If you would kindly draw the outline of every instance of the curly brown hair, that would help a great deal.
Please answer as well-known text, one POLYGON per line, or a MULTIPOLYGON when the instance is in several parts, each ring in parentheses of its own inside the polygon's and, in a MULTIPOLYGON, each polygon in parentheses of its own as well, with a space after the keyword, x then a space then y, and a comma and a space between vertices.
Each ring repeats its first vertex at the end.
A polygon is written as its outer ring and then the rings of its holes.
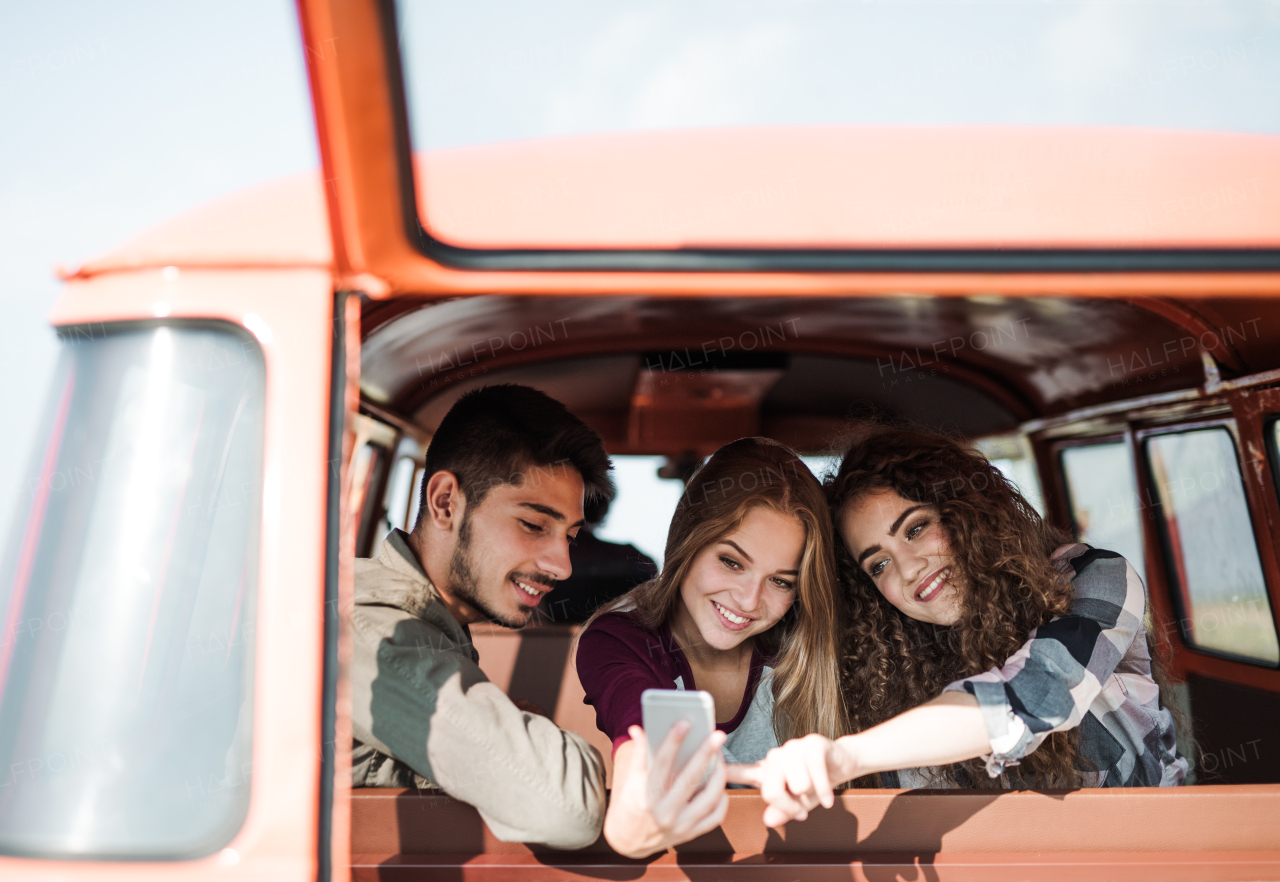
MULTIPOLYGON (((938 696, 948 683, 1003 665, 1036 628, 1069 611, 1073 589, 1049 559, 1056 548, 1072 539, 1063 531, 1045 522, 1009 480, 981 454, 941 434, 874 423, 855 427, 838 472, 824 484, 837 533, 835 553, 840 576, 846 588, 849 613, 845 628, 842 678, 853 731, 862 731, 938 696), (842 513, 864 493, 888 488, 909 501, 936 505, 964 591, 959 621, 946 627, 915 620, 890 604, 855 560, 839 533, 842 513)), ((1079 754, 1079 729, 1055 734, 999 779, 990 779, 980 759, 931 770, 940 786, 1073 788, 1081 786, 1089 765, 1079 754)), ((867 778, 854 786, 877 786, 880 782, 867 778)))

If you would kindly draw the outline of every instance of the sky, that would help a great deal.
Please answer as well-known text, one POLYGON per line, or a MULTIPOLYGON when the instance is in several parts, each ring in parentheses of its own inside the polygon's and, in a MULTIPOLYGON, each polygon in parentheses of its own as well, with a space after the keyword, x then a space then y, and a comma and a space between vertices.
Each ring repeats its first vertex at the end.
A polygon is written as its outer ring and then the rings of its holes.
POLYGON ((789 124, 907 124, 1112 125, 1280 133, 1280 4, 1272 0, 609 0, 541 0, 534 15, 509 0, 406 0, 398 6, 411 126, 415 145, 429 148, 537 137, 705 126, 789 124))
POLYGON ((54 266, 75 267, 179 213, 237 189, 319 166, 313 119, 294 5, 286 0, 185 0, 181 3, 120 0, 108 4, 43 0, 38 3, 0 3, 0 263, 7 281, 0 292, 0 396, 6 416, 0 438, 0 530, 9 525, 58 350, 46 318, 60 290, 54 266))

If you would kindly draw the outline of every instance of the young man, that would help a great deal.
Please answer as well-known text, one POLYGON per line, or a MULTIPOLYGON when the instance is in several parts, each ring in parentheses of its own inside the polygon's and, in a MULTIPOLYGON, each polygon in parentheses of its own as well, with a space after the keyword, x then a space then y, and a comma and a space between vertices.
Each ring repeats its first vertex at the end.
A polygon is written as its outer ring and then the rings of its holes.
POLYGON ((355 604, 351 618, 354 649, 351 670, 354 736, 353 785, 438 789, 475 806, 498 839, 573 848, 589 845, 600 833, 605 807, 603 764, 597 751, 579 736, 560 729, 547 718, 520 709, 481 672, 467 626, 486 619, 511 628, 523 627, 555 582, 570 576, 569 543, 583 525, 583 500, 611 499, 610 463, 598 435, 551 398, 527 386, 505 385, 480 388, 461 397, 442 420, 427 452, 418 520, 411 534, 395 531, 383 543, 376 559, 356 561, 355 604))

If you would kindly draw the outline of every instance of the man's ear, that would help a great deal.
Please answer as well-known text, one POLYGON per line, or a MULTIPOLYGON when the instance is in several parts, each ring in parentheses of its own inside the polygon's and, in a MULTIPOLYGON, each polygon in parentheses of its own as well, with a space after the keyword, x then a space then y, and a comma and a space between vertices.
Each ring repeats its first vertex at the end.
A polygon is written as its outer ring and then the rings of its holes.
POLYGON ((455 474, 445 469, 432 474, 428 480, 426 491, 426 515, 424 519, 429 527, 451 533, 462 521, 466 503, 455 474))

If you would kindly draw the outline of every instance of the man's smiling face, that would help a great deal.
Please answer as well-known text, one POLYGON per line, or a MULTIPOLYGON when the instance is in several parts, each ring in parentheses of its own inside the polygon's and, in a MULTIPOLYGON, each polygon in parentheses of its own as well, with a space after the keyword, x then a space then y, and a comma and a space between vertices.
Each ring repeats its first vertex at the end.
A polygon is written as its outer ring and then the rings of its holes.
POLYGON ((450 596, 475 610, 475 619, 486 618, 511 629, 526 626, 543 596, 571 573, 569 545, 583 524, 584 482, 575 468, 561 465, 529 468, 517 484, 499 484, 489 491, 478 506, 467 506, 450 562, 447 586, 441 586, 450 596))

